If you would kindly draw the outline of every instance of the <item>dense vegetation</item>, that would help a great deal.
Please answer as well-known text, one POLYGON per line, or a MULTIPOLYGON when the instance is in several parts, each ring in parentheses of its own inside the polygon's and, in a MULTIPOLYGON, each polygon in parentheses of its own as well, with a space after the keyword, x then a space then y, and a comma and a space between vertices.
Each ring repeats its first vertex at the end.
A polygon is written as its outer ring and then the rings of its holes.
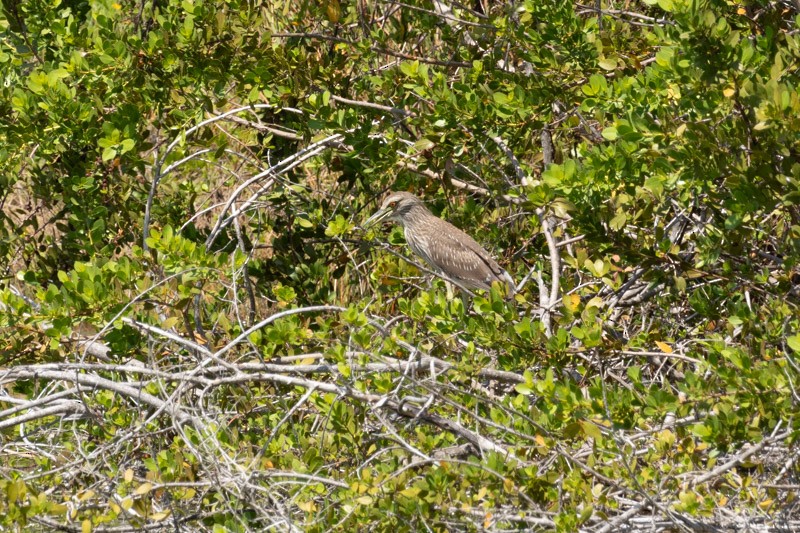
POLYGON ((800 5, 797 1, 645 0, 584 4, 555 1, 457 1, 3 0, 0 18, 0 354, 0 529, 87 531, 430 530, 691 531, 800 529, 800 136, 800 5), (495 290, 462 302, 408 252, 401 228, 360 228, 387 190, 409 190, 491 250, 522 287, 512 302, 495 290))

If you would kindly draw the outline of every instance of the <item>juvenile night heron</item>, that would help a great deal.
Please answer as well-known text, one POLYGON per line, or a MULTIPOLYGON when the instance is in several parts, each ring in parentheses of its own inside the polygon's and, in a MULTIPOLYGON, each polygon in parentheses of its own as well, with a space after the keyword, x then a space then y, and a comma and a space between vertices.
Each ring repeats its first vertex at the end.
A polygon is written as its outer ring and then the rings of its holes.
POLYGON ((492 258, 490 254, 471 237, 448 222, 433 215, 419 198, 407 192, 393 192, 386 197, 380 209, 371 216, 364 224, 365 228, 387 218, 403 227, 407 243, 413 252, 455 284, 468 290, 476 289, 489 290, 493 282, 497 281, 506 286, 509 294, 515 291, 515 283, 512 277, 492 258))

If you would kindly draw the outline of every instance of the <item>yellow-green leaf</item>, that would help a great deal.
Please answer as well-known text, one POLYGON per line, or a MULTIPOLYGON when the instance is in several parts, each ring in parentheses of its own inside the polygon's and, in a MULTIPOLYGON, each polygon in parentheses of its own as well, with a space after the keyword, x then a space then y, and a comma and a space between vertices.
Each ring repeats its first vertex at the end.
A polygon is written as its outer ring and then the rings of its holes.
POLYGON ((146 482, 141 485, 135 490, 135 494, 140 496, 146 494, 152 490, 153 486, 151 483, 146 482))
POLYGON ((661 351, 668 354, 673 353, 673 349, 670 345, 660 341, 655 341, 655 343, 661 351))
POLYGON ((598 61, 598 65, 603 69, 609 71, 616 70, 618 63, 617 58, 610 57, 612 58, 603 58, 598 61))
POLYGON ((800 335, 795 335, 787 338, 787 343, 790 348, 796 352, 800 353, 800 335))

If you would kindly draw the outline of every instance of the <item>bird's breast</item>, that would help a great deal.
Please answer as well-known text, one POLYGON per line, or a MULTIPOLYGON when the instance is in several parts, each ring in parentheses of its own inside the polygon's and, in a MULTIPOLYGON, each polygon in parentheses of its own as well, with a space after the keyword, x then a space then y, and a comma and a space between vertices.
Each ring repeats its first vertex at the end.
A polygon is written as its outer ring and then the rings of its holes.
POLYGON ((404 233, 408 244, 412 251, 430 265, 436 267, 435 263, 432 259, 430 251, 430 241, 423 235, 417 235, 415 232, 411 231, 406 227, 404 233))

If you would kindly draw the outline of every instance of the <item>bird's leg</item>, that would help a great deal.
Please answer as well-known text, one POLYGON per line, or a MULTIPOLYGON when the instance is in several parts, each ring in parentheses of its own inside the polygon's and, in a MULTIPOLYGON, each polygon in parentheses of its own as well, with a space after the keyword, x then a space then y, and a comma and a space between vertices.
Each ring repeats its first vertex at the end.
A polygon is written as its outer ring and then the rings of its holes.
POLYGON ((463 308, 464 316, 467 316, 469 308, 468 305, 471 303, 466 292, 462 290, 460 292, 463 308))

